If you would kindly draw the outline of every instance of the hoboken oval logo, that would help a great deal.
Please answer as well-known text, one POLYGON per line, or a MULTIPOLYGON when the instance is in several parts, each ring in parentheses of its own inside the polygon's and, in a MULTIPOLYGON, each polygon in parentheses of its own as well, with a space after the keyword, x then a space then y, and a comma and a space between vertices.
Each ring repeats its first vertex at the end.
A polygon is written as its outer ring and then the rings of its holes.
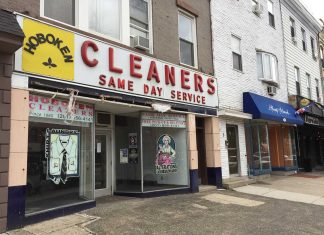
POLYGON ((52 77, 67 80, 74 80, 74 34, 70 32, 48 25, 39 22, 24 18, 23 23, 23 29, 26 36, 24 40, 22 66, 23 71, 52 77))
POLYGON ((64 60, 64 62, 73 62, 73 57, 70 53, 70 50, 68 46, 64 44, 63 40, 62 40, 58 37, 56 37, 52 34, 50 33, 46 35, 43 34, 43 33, 39 33, 34 36, 30 36, 24 46, 24 50, 28 52, 33 55, 34 55, 36 50, 38 46, 44 43, 47 43, 52 45, 58 49, 62 55, 64 60))

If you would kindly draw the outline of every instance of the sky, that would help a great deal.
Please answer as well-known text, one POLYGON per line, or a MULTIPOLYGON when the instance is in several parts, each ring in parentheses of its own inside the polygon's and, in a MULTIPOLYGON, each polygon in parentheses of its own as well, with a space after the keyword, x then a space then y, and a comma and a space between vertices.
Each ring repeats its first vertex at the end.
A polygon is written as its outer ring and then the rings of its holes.
POLYGON ((308 10, 319 22, 319 20, 321 17, 324 21, 324 0, 299 0, 308 10))

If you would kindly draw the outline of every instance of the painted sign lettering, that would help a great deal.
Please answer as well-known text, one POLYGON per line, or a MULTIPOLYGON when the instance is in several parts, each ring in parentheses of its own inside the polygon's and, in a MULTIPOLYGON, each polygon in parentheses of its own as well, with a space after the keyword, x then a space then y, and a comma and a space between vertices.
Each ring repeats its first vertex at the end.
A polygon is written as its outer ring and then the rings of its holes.
POLYGON ((68 31, 36 21, 19 16, 26 37, 23 50, 17 53, 17 58, 22 52, 22 66, 15 69, 25 72, 42 75, 52 78, 72 81, 78 84, 94 87, 99 89, 111 91, 115 93, 138 96, 160 101, 165 101, 192 105, 212 108, 216 108, 218 104, 216 80, 213 76, 199 72, 200 71, 162 61, 146 55, 138 54, 133 51, 75 33, 68 31))

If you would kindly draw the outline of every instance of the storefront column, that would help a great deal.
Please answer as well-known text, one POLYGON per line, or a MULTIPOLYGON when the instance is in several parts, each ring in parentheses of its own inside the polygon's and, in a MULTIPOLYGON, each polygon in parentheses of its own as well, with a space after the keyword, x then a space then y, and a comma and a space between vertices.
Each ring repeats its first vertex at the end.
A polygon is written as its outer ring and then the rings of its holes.
POLYGON ((188 129, 187 127, 188 145, 188 152, 190 172, 190 186, 192 193, 199 192, 198 179, 198 155, 196 137, 196 126, 195 115, 193 114, 188 114, 187 117, 187 123, 188 129))
POLYGON ((220 145, 220 136, 219 119, 215 117, 209 117, 205 119, 205 136, 206 156, 207 170, 208 184, 217 186, 217 188, 222 188, 222 172, 221 168, 220 145))
POLYGON ((9 167, 8 197, 8 228, 10 229, 20 227, 22 226, 23 220, 25 213, 25 200, 26 196, 27 174, 27 163, 28 141, 28 118, 29 110, 28 103, 29 91, 17 89, 11 89, 11 96, 12 103, 11 112, 11 117, 10 124, 11 122, 10 144, 9 167))
POLYGON ((7 231, 7 217, 9 217, 9 210, 7 210, 10 198, 10 194, 8 195, 9 162, 10 142, 10 136, 11 126, 10 120, 12 100, 11 93, 11 80, 13 68, 14 52, 21 47, 24 38, 24 34, 19 26, 15 16, 9 12, 0 9, 1 28, 0 26, 0 233, 7 231))
POLYGON ((5 232, 7 224, 7 211, 8 189, 8 181, 9 159, 9 152, 10 122, 10 104, 11 100, 10 98, 11 76, 11 65, 12 57, 8 55, 3 55, 0 50, 0 125, 0 187, 0 233, 5 232))

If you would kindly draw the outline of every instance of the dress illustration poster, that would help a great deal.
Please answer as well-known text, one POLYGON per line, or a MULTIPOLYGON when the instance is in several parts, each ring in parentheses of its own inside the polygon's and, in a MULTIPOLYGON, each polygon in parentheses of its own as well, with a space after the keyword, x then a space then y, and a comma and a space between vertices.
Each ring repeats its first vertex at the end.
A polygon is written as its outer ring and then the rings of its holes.
POLYGON ((80 151, 79 145, 80 133, 78 130, 56 129, 49 129, 49 127, 46 131, 45 142, 45 156, 47 160, 47 179, 52 180, 55 184, 66 183, 69 177, 79 177, 79 161, 80 151))
POLYGON ((156 174, 166 174, 173 173, 177 172, 177 166, 175 162, 176 156, 176 144, 172 136, 171 136, 167 134, 163 134, 158 138, 157 145, 157 150, 155 166, 156 166, 156 174))

